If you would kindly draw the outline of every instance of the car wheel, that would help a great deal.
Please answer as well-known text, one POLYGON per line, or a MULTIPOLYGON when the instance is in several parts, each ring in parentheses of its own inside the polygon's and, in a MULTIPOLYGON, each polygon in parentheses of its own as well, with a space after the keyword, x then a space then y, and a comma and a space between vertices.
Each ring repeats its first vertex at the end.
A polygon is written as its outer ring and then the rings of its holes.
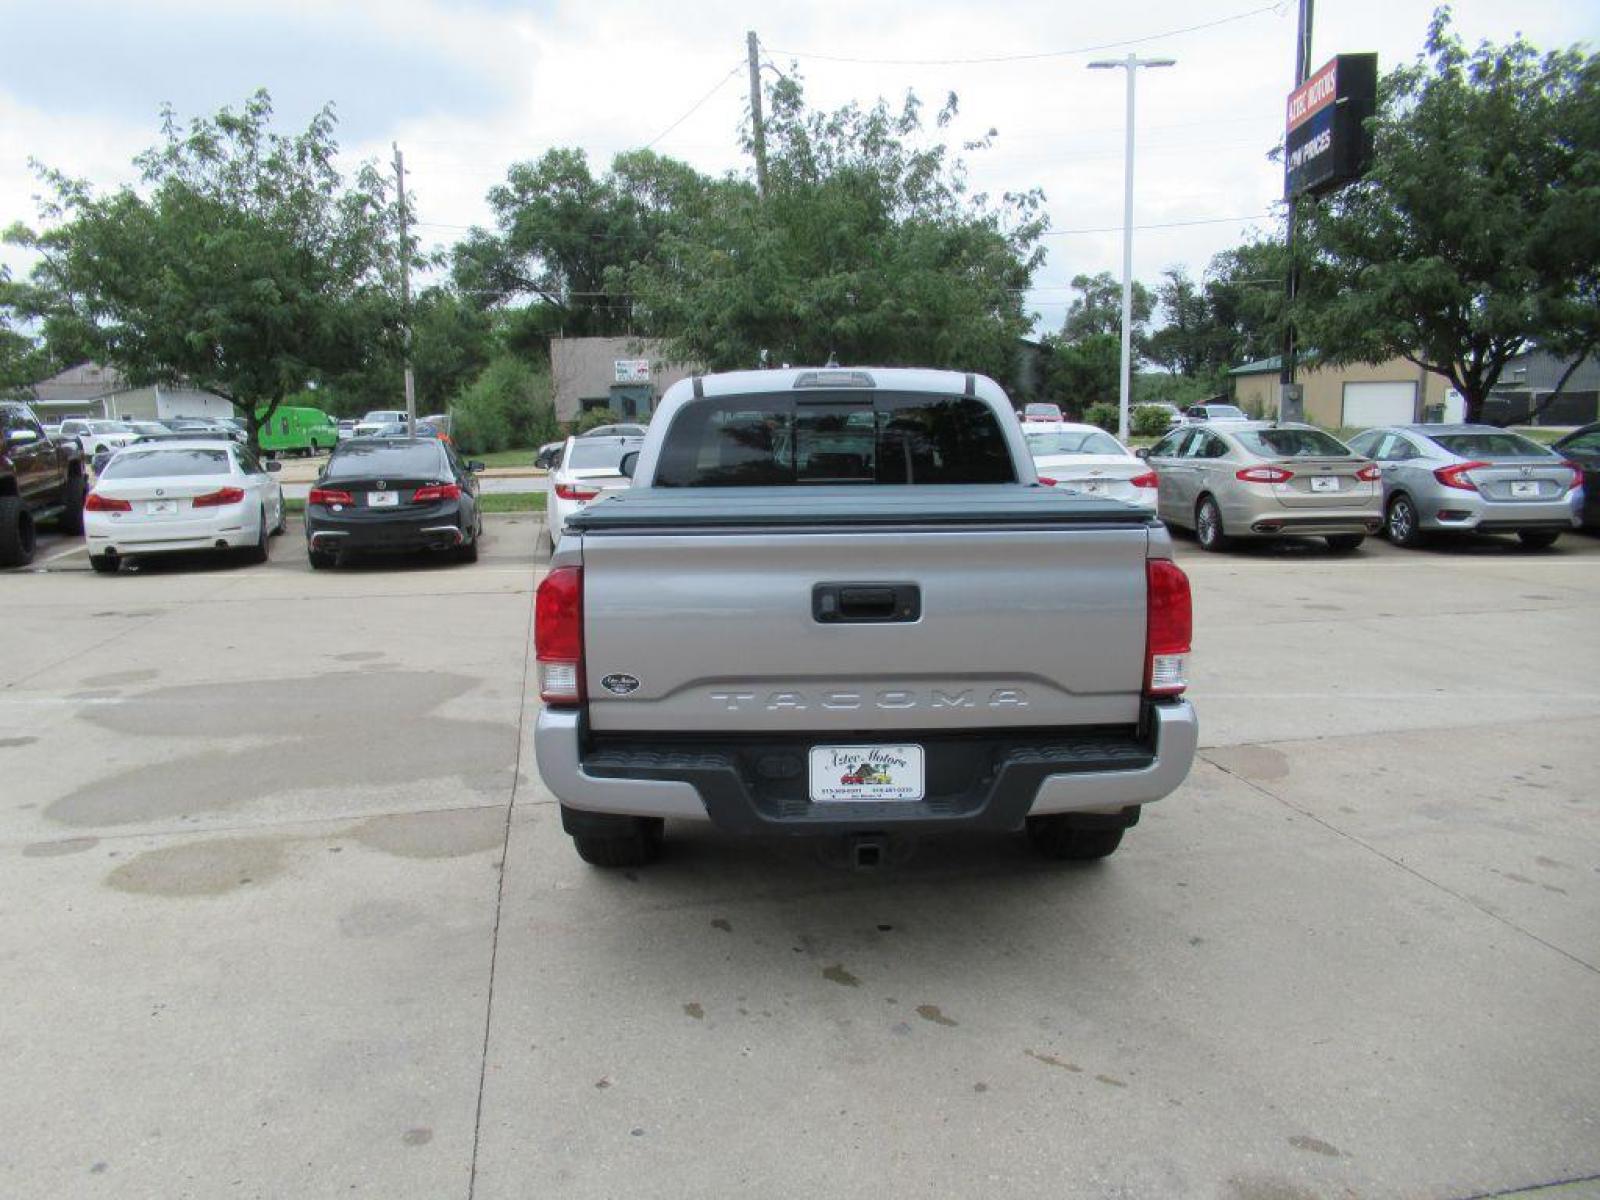
POLYGON ((660 857, 664 836, 664 821, 659 818, 612 816, 585 813, 581 815, 583 831, 571 833, 575 848, 580 858, 591 865, 610 868, 638 867, 650 864, 660 857))
POLYGON ((16 497, 0 497, 0 567, 12 567, 25 566, 32 562, 36 549, 36 538, 34 524, 31 515, 21 500, 16 497))
POLYGON ((258 511, 258 538, 255 545, 247 548, 244 553, 246 561, 252 563, 263 563, 267 561, 269 556, 269 543, 270 531, 265 519, 265 512, 264 508, 258 511))
POLYGON ((1419 517, 1414 503, 1408 495, 1399 492, 1390 500, 1386 514, 1386 534, 1393 545, 1406 548, 1416 548, 1422 540, 1419 517))
POLYGON ((87 489, 86 482, 82 474, 75 474, 69 477, 63 489, 62 498, 63 510, 57 522, 58 528, 62 533, 71 536, 82 535, 84 528, 84 517, 83 512, 87 489))
POLYGON ((1525 530, 1518 532, 1517 536, 1523 547, 1530 550, 1546 549, 1555 544, 1560 535, 1560 531, 1538 530, 1525 530))
POLYGON ((94 572, 108 575, 117 573, 121 562, 118 558, 107 555, 89 555, 89 562, 94 572))
POLYGON ((458 561, 464 563, 473 563, 479 560, 479 548, 478 541, 475 536, 473 540, 465 542, 455 549, 455 556, 458 561))
POLYGON ((308 558, 311 568, 315 570, 333 569, 337 563, 337 556, 334 552, 317 550, 308 548, 308 558))
POLYGON ((1326 535, 1325 541, 1330 550, 1337 553, 1348 553, 1357 549, 1365 542, 1365 535, 1361 534, 1326 535))
POLYGON ((275 526, 271 531, 272 536, 281 536, 286 532, 287 526, 287 513, 286 506, 280 497, 279 505, 278 520, 275 526))
POLYGON ((1227 549, 1231 540, 1225 533, 1219 507, 1211 496, 1206 496, 1200 503, 1196 514, 1195 531, 1197 540, 1202 549, 1215 552, 1227 549))
POLYGON ((1085 828, 1068 815, 1048 815, 1028 818, 1026 822, 1027 836, 1036 851, 1047 858, 1064 861, 1086 861, 1107 857, 1117 849, 1123 837, 1124 829, 1085 828))

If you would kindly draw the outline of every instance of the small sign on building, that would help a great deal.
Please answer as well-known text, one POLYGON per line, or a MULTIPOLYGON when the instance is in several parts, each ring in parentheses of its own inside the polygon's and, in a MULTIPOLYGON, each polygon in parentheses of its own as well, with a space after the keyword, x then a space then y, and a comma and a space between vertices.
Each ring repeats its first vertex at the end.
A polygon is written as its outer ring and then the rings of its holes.
POLYGON ((1375 53, 1337 55, 1291 93, 1287 99, 1285 153, 1285 199, 1332 191, 1362 176, 1370 163, 1373 140, 1363 123, 1375 113, 1377 69, 1375 53))
POLYGON ((623 359, 614 361, 615 382, 619 384, 647 383, 651 381, 650 361, 646 359, 623 359))

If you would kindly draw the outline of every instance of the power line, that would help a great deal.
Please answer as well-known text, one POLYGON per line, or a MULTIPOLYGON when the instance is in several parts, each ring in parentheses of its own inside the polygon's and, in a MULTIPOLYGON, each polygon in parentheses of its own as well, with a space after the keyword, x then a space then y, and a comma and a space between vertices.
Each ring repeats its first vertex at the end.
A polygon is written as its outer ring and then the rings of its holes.
POLYGON ((793 58, 861 65, 908 66, 984 65, 1067 57, 1136 45, 1207 29, 1242 20, 1271 11, 1282 11, 1281 3, 1273 3, 1211 21, 1134 38, 1068 49, 992 56, 929 59, 911 58, 867 58, 775 49, 774 53, 793 58))
POLYGON ((644 145, 643 149, 650 149, 683 123, 706 103, 736 75, 747 66, 742 58, 727 74, 720 78, 716 84, 681 116, 654 138, 644 145))

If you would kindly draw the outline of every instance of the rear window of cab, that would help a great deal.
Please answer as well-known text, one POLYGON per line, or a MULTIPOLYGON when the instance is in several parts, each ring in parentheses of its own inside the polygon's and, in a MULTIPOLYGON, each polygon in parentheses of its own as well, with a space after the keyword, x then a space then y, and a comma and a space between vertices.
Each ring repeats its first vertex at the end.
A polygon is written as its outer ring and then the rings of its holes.
POLYGON ((991 407, 975 398, 908 393, 817 392, 798 397, 790 392, 692 400, 678 412, 664 437, 653 481, 656 487, 893 484, 982 484, 1015 482, 1016 475, 1006 437, 991 407))

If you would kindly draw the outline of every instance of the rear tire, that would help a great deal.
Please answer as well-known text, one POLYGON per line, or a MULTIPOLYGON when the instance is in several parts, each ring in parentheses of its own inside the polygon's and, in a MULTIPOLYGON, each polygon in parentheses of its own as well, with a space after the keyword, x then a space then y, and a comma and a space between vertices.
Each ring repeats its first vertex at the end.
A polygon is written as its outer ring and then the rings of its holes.
POLYGON ((1212 497, 1208 496, 1202 499, 1196 511, 1195 530, 1197 541, 1202 549, 1212 552, 1219 552, 1228 549, 1231 541, 1224 531, 1220 509, 1212 497))
POLYGON ((95 573, 106 575, 116 574, 119 570, 120 562, 118 558, 105 555, 89 555, 89 561, 92 569, 95 573))
POLYGON ((83 510, 86 497, 87 487, 83 474, 71 475, 63 487, 62 498, 63 511, 57 521, 58 528, 61 533, 71 536, 82 535, 84 528, 84 519, 83 510))
POLYGON ((455 550, 455 556, 458 562, 468 564, 477 562, 479 557, 479 548, 478 543, 475 539, 458 546, 455 550))
POLYGON ((1061 861, 1088 861, 1107 857, 1117 849, 1123 837, 1124 829, 1084 828, 1069 815, 1048 815, 1028 818, 1026 822, 1027 835, 1035 851, 1049 859, 1061 861))
POLYGON ((277 525, 271 531, 271 536, 281 536, 287 531, 287 511, 286 506, 280 499, 279 514, 277 525))
POLYGON ((1536 530, 1524 530, 1517 533, 1518 538, 1524 548, 1530 550, 1546 549, 1554 545, 1560 536, 1560 531, 1536 530))
POLYGON ((334 552, 322 551, 308 548, 308 559, 312 570, 322 570, 334 568, 337 562, 337 557, 334 552))
POLYGON ((1420 518, 1414 502, 1407 494, 1400 493, 1392 497, 1386 511, 1386 533, 1391 543, 1401 548, 1416 548, 1421 544, 1423 536, 1420 526, 1420 518))
POLYGON ((1342 535, 1329 535, 1325 537, 1326 544, 1331 551, 1338 553, 1349 553, 1359 548, 1365 542, 1365 534, 1344 534, 1342 535))
POLYGON ((265 563, 269 556, 269 539, 270 533, 265 518, 265 509, 260 509, 258 517, 259 529, 257 542, 254 546, 244 549, 243 556, 246 562, 254 564, 265 563))
POLYGON ((663 819, 571 812, 563 806, 563 823, 567 828, 579 857, 591 865, 607 868, 641 867, 654 862, 660 857, 664 838, 664 823, 663 819), (580 824, 581 832, 573 831, 580 824))
POLYGON ((2 497, 0 501, 0 568, 26 566, 32 562, 36 551, 36 534, 31 514, 18 497, 2 497))

